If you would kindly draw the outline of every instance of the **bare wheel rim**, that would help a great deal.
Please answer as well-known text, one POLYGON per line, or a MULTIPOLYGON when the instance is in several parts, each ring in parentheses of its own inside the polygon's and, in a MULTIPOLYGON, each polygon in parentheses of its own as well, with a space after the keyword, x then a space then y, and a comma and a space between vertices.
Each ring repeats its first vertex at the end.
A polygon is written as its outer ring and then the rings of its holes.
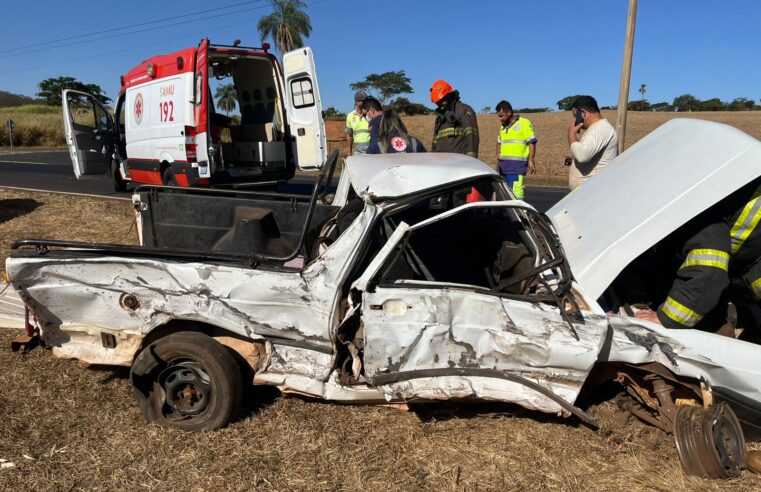
POLYGON ((171 421, 184 420, 202 417, 208 407, 211 397, 211 381, 206 371, 198 362, 186 359, 172 361, 159 375, 158 381, 164 392, 164 402, 162 406, 162 413, 166 419, 171 421))
POLYGON ((707 408, 687 406, 679 407, 674 424, 674 433, 678 454, 683 468, 687 474, 716 479, 730 478, 739 476, 746 463, 746 451, 744 438, 739 421, 730 407, 724 403, 707 408))

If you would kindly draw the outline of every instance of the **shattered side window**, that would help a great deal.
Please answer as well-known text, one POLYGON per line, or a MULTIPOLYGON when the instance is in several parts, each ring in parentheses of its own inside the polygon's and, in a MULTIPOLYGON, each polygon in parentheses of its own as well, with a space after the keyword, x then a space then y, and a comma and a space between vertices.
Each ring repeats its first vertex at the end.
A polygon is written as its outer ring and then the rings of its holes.
MULTIPOLYGON (((421 281, 462 284, 492 289, 503 280, 532 269, 534 257, 521 238, 522 224, 513 220, 509 208, 477 208, 464 211, 411 232, 406 241, 401 244, 384 269, 381 284, 391 284, 408 281, 421 281)), ((509 291, 517 293, 522 287, 519 282, 509 291)))

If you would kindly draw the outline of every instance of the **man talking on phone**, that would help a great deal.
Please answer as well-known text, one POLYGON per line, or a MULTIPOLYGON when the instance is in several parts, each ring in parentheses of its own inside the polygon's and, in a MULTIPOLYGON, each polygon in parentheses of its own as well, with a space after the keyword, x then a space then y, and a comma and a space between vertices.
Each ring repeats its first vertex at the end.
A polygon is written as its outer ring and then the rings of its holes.
POLYGON ((593 97, 585 95, 577 98, 571 107, 574 119, 568 130, 568 140, 572 156, 566 157, 565 164, 571 166, 569 176, 569 188, 572 190, 580 186, 588 179, 598 173, 614 159, 618 154, 617 134, 614 128, 601 114, 597 102, 593 97), (580 139, 578 135, 581 129, 586 130, 580 139))

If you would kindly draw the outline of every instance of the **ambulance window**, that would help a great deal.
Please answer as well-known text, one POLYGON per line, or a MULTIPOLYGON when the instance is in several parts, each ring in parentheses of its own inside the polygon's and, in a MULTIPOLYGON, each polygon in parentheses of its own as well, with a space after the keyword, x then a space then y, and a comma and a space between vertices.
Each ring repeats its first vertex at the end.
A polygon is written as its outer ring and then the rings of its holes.
POLYGON ((305 77, 291 81, 291 90, 293 102, 295 108, 300 108, 312 106, 315 104, 313 88, 311 78, 305 77))
POLYGON ((194 97, 195 105, 200 105, 201 103, 202 86, 203 76, 201 72, 197 72, 195 79, 195 86, 194 97))
POLYGON ((103 130, 109 130, 110 126, 109 117, 107 113, 99 104, 95 104, 94 109, 96 128, 103 130))

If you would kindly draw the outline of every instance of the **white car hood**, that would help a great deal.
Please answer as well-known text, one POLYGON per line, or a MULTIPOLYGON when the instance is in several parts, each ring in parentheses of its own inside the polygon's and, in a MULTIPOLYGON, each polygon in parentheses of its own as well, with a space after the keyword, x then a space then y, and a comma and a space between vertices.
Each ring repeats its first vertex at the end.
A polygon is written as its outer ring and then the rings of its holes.
POLYGON ((398 154, 384 154, 351 156, 346 159, 346 169, 353 188, 359 193, 365 192, 374 197, 394 198, 416 193, 451 183, 475 177, 487 175, 499 175, 496 171, 478 159, 461 154, 445 153, 400 153, 398 154))
POLYGON ((695 216, 757 177, 761 176, 761 142, 729 125, 691 119, 674 119, 661 126, 624 152, 599 174, 565 197, 547 212, 560 237, 574 276, 589 297, 597 299, 624 268, 639 255, 695 216))

